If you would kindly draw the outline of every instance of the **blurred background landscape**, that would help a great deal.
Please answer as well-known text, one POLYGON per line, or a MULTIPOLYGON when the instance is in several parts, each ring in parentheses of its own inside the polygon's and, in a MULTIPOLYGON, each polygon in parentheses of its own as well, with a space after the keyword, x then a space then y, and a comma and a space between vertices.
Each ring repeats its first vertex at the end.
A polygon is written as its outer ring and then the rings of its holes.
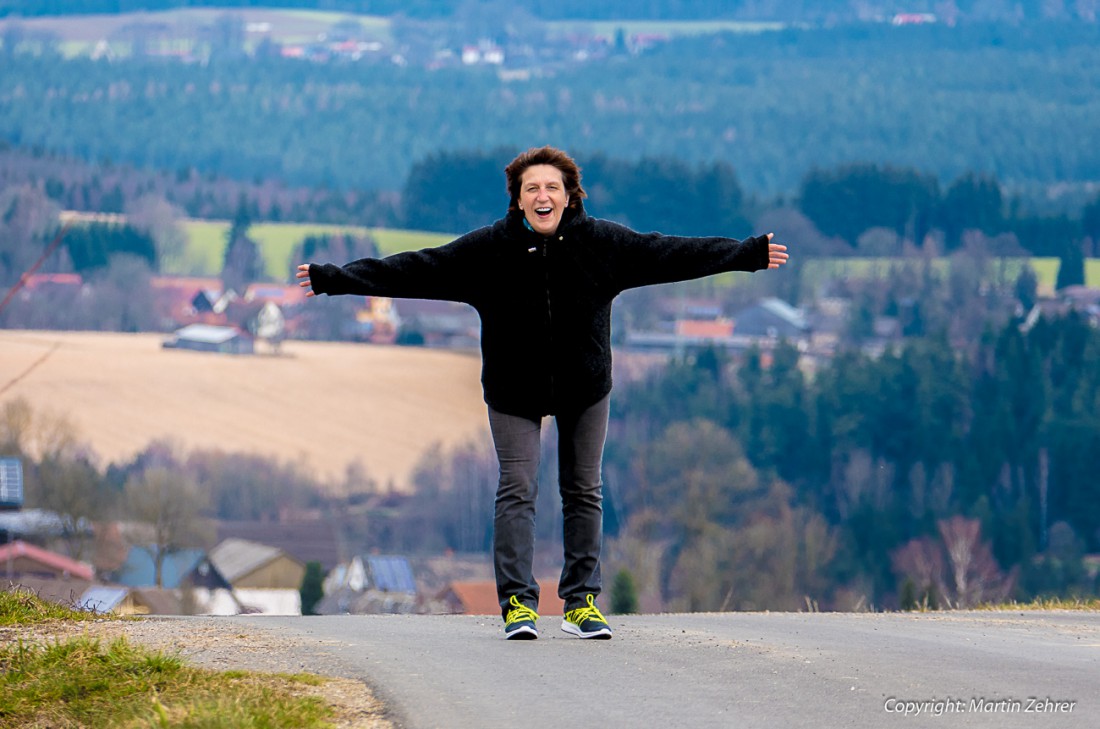
MULTIPOLYGON (((1098 0, 559 2, 536 13, 506 2, 322 0, 211 3, 176 0, 0 1, 0 468, 9 577, 16 578, 16 542, 74 562, 21 556, 24 582, 88 568, 85 589, 108 584, 132 611, 483 611, 496 468, 480 402, 477 315, 465 305, 355 297, 306 300, 292 278, 299 261, 347 261, 444 243, 505 213, 504 165, 521 149, 547 143, 567 149, 583 167, 589 213, 645 230, 744 237, 769 230, 790 247, 793 262, 780 272, 729 275, 624 293, 614 308, 616 386, 605 466, 606 581, 613 611, 934 609, 1038 598, 1095 599, 1100 583, 1100 124, 1098 0), (256 574, 229 576, 245 554, 261 565, 256 574), (250 590, 292 591, 289 603, 250 590), (164 589, 168 607, 137 591, 164 589)), ((549 595, 561 560, 553 439, 547 439, 539 514, 539 571, 549 595)))

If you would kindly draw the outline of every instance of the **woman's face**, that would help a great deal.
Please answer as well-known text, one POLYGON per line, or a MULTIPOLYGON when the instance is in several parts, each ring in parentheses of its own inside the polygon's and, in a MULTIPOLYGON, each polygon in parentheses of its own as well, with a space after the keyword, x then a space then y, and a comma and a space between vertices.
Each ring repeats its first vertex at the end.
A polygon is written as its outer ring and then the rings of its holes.
POLYGON ((565 188, 562 172, 554 166, 542 164, 529 167, 522 173, 520 186, 519 207, 535 232, 544 235, 551 235, 556 232, 569 201, 565 188))

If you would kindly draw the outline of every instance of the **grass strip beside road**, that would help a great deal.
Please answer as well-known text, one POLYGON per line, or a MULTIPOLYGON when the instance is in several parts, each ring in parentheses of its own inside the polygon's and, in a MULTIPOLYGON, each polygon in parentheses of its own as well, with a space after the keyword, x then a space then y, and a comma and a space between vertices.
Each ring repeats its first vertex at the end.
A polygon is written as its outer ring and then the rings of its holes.
MULTIPOLYGON (((228 729, 234 727, 325 727, 336 711, 318 695, 306 695, 310 687, 322 684, 325 679, 305 674, 269 674, 238 671, 221 672, 189 667, 180 658, 132 644, 123 637, 106 643, 86 635, 61 639, 0 641, 0 727, 57 726, 181 727, 196 726, 228 729)), ((0 591, 0 625, 45 627, 58 623, 103 618, 49 603, 23 590, 0 591)))

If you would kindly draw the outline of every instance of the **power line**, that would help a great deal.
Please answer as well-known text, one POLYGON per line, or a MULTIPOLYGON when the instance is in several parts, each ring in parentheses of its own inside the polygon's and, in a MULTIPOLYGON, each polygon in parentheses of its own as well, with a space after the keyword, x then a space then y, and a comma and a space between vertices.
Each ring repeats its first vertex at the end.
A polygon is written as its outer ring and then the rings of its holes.
POLYGON ((53 253, 58 247, 72 225, 74 221, 70 220, 65 222, 50 244, 34 264, 25 272, 20 277, 7 293, 2 301, 0 301, 0 314, 4 309, 14 297, 14 296, 26 283, 29 279, 53 253))

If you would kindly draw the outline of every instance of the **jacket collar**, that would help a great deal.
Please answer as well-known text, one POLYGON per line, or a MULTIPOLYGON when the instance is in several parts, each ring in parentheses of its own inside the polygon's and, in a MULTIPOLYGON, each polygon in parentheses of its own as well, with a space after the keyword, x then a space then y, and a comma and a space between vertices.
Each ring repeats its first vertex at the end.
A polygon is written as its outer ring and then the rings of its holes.
MULTIPOLYGON (((578 201, 577 207, 568 207, 564 212, 556 233, 559 234, 580 223, 587 219, 587 215, 583 205, 583 201, 578 201)), ((513 232, 540 237, 544 238, 524 225, 524 214, 518 210, 509 210, 505 219, 507 229, 513 232)))

